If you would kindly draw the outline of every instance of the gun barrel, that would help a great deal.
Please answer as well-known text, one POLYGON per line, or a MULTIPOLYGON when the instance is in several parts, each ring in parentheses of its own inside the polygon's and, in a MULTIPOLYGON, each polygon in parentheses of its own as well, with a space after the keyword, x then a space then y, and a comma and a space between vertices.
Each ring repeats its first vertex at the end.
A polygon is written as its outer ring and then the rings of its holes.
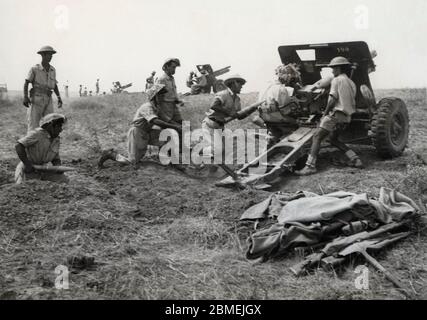
POLYGON ((224 74, 230 71, 231 66, 226 66, 228 67, 225 67, 221 69, 219 69, 215 71, 213 71, 212 75, 217 76, 223 75, 224 74))

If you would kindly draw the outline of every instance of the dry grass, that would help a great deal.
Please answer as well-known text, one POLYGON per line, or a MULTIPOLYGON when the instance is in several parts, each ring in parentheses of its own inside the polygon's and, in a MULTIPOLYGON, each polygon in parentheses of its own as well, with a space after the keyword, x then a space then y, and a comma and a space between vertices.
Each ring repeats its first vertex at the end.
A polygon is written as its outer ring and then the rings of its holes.
MULTIPOLYGON (((13 150, 13 141, 25 133, 24 108, 19 106, 19 100, 0 105, 3 116, 0 120, 4 133, 1 138, 0 169, 0 299, 290 299, 397 299, 403 297, 379 274, 371 271, 370 290, 362 291, 354 287, 354 267, 361 261, 354 261, 335 273, 319 270, 308 276, 296 279, 288 268, 301 259, 293 254, 280 260, 261 263, 245 260, 246 242, 251 226, 237 221, 244 210, 267 196, 266 192, 247 190, 242 191, 214 188, 212 179, 198 180, 189 178, 171 169, 148 165, 138 170, 113 164, 103 171, 96 170, 96 161, 102 148, 116 147, 125 152, 127 128, 137 107, 146 99, 143 93, 67 100, 63 111, 71 118, 63 135, 62 155, 66 164, 77 166, 78 172, 70 174, 70 185, 58 185, 47 182, 32 181, 22 187, 10 184, 16 160, 13 150), (54 268, 60 264, 69 265, 71 269, 69 290, 54 289, 54 268), (94 257, 95 265, 84 269, 71 268, 69 257, 94 257)), ((278 187, 283 191, 292 192, 303 189, 318 192, 328 192, 340 189, 377 195, 380 186, 394 187, 425 206, 427 181, 426 168, 419 157, 425 147, 426 121, 425 90, 400 90, 395 94, 404 98, 410 108, 411 126, 410 149, 400 158, 383 162, 377 158, 373 149, 361 146, 362 158, 369 164, 364 171, 331 167, 328 161, 330 155, 324 153, 320 163, 322 171, 308 180, 290 176, 284 178, 285 183, 278 187)), ((400 277, 403 282, 418 292, 420 298, 427 298, 427 260, 426 231, 420 228, 413 236, 378 256, 382 264, 400 277)), ((182 111, 184 119, 189 119, 194 127, 198 127, 213 97, 208 95, 185 97, 186 106, 182 111)), ((258 94, 243 95, 244 104, 253 102, 258 94)), ((378 92, 378 96, 390 94, 387 92, 378 92)))

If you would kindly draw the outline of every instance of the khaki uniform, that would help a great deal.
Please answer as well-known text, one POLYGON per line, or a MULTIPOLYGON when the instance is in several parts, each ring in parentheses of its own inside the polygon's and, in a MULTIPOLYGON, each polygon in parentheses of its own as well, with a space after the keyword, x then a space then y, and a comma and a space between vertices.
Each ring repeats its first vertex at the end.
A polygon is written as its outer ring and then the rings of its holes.
POLYGON ((177 101, 179 101, 175 80, 173 76, 169 76, 165 73, 157 79, 156 83, 164 84, 167 91, 166 93, 158 95, 159 108, 158 109, 158 117, 162 120, 168 122, 173 121, 178 122, 182 122, 182 117, 179 110, 177 106, 177 101))
POLYGON ((292 110, 290 105, 291 99, 287 87, 279 82, 276 82, 268 87, 263 94, 260 96, 259 101, 267 100, 266 102, 259 107, 259 116, 265 123, 267 127, 269 135, 268 139, 270 144, 273 144, 279 141, 283 136, 288 135, 294 131, 298 126, 296 119, 291 116, 292 110))
POLYGON ((343 124, 351 122, 351 115, 355 112, 356 104, 355 100, 356 92, 356 86, 352 80, 348 78, 347 74, 341 74, 334 78, 331 83, 330 95, 334 97, 337 100, 333 109, 329 114, 322 118, 320 123, 320 127, 330 132, 335 131, 337 124, 343 124))
MULTIPOLYGON (((25 148, 28 159, 34 164, 39 165, 45 165, 59 158, 60 139, 59 137, 52 139, 47 131, 41 128, 37 128, 36 130, 31 131, 24 137, 17 141, 25 147, 25 148)), ((46 180, 58 182, 67 182, 68 178, 64 174, 48 172, 34 172, 28 174, 24 172, 24 165, 21 161, 16 168, 15 173, 15 182, 19 184, 26 180, 33 179, 46 180)))
POLYGON ((147 102, 140 106, 140 107, 137 111, 132 122, 132 126, 128 132, 128 157, 124 157, 123 155, 117 155, 116 160, 121 163, 127 164, 131 163, 134 164, 140 161, 144 156, 147 150, 148 145, 152 145, 159 146, 159 138, 160 130, 158 130, 153 127, 152 120, 158 118, 158 114, 156 109, 151 102, 147 102))
POLYGON ((39 122, 42 117, 50 113, 53 113, 52 92, 57 83, 56 76, 56 71, 54 67, 50 65, 49 72, 46 71, 40 63, 31 68, 26 79, 27 81, 31 83, 33 87, 31 90, 31 105, 28 109, 27 113, 28 127, 28 131, 34 130, 39 127, 39 122))
POLYGON ((233 115, 237 112, 241 110, 241 102, 239 97, 233 93, 230 89, 226 89, 217 93, 215 96, 215 99, 212 106, 221 106, 216 110, 211 109, 206 113, 207 117, 202 121, 203 138, 210 147, 204 149, 205 154, 209 154, 212 155, 213 139, 215 129, 224 129, 225 119, 233 115))

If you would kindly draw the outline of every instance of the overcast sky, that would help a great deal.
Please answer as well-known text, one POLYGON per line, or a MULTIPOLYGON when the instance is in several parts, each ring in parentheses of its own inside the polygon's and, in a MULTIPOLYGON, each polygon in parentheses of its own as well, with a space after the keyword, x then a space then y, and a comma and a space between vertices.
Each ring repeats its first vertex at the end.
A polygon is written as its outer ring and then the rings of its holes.
POLYGON ((71 90, 76 91, 79 84, 87 85, 93 91, 96 78, 101 78, 101 90, 109 91, 112 81, 119 80, 122 84, 133 82, 133 87, 128 91, 142 91, 147 77, 153 69, 160 73, 163 61, 168 57, 180 57, 182 67, 177 69, 176 79, 179 92, 186 92, 185 78, 196 64, 210 63, 215 69, 231 65, 231 73, 239 73, 249 81, 242 92, 259 91, 273 76, 275 68, 280 62, 276 47, 286 44, 317 43, 362 40, 378 52, 376 73, 371 76, 374 88, 427 87, 425 71, 427 63, 427 0, 379 0, 375 1, 331 0, 262 0, 157 0, 85 0, 0 0, 0 83, 7 83, 10 89, 21 89, 29 68, 41 59, 35 52, 43 45, 52 45, 58 52, 51 61, 57 70, 57 76, 61 90, 68 79, 71 90))

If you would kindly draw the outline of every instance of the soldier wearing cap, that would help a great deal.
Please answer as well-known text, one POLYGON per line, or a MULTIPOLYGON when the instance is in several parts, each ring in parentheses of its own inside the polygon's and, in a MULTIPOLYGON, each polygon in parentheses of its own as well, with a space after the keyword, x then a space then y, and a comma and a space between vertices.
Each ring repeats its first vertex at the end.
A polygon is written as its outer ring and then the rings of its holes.
POLYGON ((159 129, 171 128, 181 133, 181 125, 177 123, 164 121, 159 115, 160 96, 165 93, 166 89, 164 84, 155 84, 147 91, 148 101, 140 106, 136 113, 132 122, 132 126, 128 132, 128 157, 118 154, 114 149, 104 150, 100 159, 99 160, 98 165, 101 169, 105 161, 109 159, 125 164, 131 164, 136 165, 144 156, 147 150, 148 145, 159 145, 158 137, 159 129))
POLYGON ((31 68, 25 81, 24 88, 24 100, 23 104, 28 108, 27 116, 28 122, 28 131, 35 129, 39 126, 39 122, 42 117, 53 112, 52 93, 53 90, 58 98, 58 108, 62 108, 62 101, 57 84, 56 75, 56 71, 54 67, 49 64, 52 58, 52 55, 57 52, 50 46, 43 46, 37 53, 42 56, 42 60, 40 64, 37 64, 31 68), (32 88, 29 96, 28 92, 28 84, 32 83, 32 88))
POLYGON ((176 71, 176 67, 180 67, 180 61, 176 58, 168 58, 164 63, 162 67, 164 74, 159 77, 156 81, 157 84, 162 84, 165 86, 166 92, 162 94, 160 94, 158 99, 159 101, 159 118, 167 122, 173 121, 180 124, 182 123, 182 119, 181 114, 177 106, 178 104, 183 105, 183 102, 179 99, 175 82, 174 75, 176 71))
POLYGON ((154 84, 154 77, 156 73, 155 71, 152 71, 151 75, 146 79, 146 83, 145 88, 146 91, 151 88, 154 84))
POLYGON ((328 135, 330 143, 343 152, 349 160, 349 165, 360 168, 364 166, 361 161, 354 151, 349 148, 343 143, 337 139, 337 134, 336 130, 338 126, 351 122, 351 115, 355 112, 356 102, 355 104, 356 89, 356 85, 347 75, 350 71, 352 67, 351 63, 344 57, 339 56, 332 59, 328 67, 331 67, 334 77, 331 84, 327 105, 320 122, 319 127, 314 135, 310 153, 305 167, 296 173, 300 175, 308 175, 317 172, 316 165, 317 156, 319 152, 321 143, 328 135))
POLYGON ((43 172, 39 172, 34 169, 33 165, 45 165, 49 163, 56 166, 61 164, 59 153, 60 145, 60 138, 59 136, 62 131, 62 125, 66 123, 67 119, 64 115, 56 113, 51 113, 40 119, 40 127, 27 133, 27 135, 19 140, 15 146, 16 153, 21 161, 18 165, 15 172, 15 180, 18 185, 26 180, 31 179, 47 180, 57 182, 67 182, 68 178, 63 173, 43 172))

